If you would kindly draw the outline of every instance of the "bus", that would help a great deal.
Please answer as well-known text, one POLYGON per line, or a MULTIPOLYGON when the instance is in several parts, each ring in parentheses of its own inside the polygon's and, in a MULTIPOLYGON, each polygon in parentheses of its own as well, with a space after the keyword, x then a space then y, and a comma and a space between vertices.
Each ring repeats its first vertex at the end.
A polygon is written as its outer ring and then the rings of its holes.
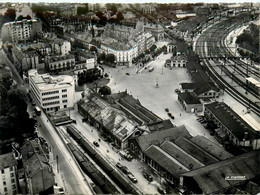
POLYGON ((35 112, 37 116, 40 116, 41 114, 41 110, 37 105, 35 108, 35 112))

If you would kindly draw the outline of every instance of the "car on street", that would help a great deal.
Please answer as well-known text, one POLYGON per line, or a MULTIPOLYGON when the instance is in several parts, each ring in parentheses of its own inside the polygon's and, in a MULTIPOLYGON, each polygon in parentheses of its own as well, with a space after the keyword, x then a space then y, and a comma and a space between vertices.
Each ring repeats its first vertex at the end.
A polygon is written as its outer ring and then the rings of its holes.
POLYGON ((93 144, 97 147, 99 147, 99 145, 97 141, 94 141, 93 144))
POLYGON ((128 178, 134 183, 137 183, 137 179, 135 177, 132 173, 128 173, 130 174, 127 174, 128 178))
POLYGON ((157 189, 157 191, 161 194, 166 194, 166 192, 162 187, 158 186, 157 189))
POLYGON ((128 73, 126 73, 126 75, 131 75, 128 73))
POLYGON ((122 168, 121 169, 124 174, 129 174, 130 172, 126 166, 122 166, 122 168))
POLYGON ((117 168, 122 169, 122 165, 118 162, 117 164, 116 162, 116 167, 119 167, 117 168))
POLYGON ((164 111, 169 112, 169 109, 167 108, 164 109, 166 110, 164 111))
POLYGON ((154 181, 153 180, 152 176, 148 173, 144 172, 143 173, 144 178, 145 178, 150 182, 154 181))
POLYGON ((179 89, 175 89, 175 91, 178 95, 181 91, 179 89))
POLYGON ((175 119, 174 115, 172 113, 168 112, 168 116, 173 119, 175 119))

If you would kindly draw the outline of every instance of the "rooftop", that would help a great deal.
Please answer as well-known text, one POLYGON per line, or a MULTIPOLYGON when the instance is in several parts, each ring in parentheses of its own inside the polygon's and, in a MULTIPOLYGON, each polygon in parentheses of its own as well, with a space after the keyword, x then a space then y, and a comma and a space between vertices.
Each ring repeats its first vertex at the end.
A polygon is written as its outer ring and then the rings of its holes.
POLYGON ((180 98, 187 104, 201 104, 201 103, 197 97, 193 92, 182 92, 184 93, 179 93, 178 96, 180 98))
POLYGON ((31 77, 40 90, 48 90, 53 89, 53 90, 66 87, 73 86, 74 86, 74 80, 72 76, 63 75, 55 76, 50 76, 48 73, 44 74, 38 74, 37 71, 38 70, 32 69, 28 71, 29 77, 31 77))
POLYGON ((167 129, 172 128, 174 127, 170 120, 171 119, 166 119, 168 120, 164 120, 153 123, 147 125, 150 131, 154 131, 163 130, 167 129))
POLYGON ((177 178, 183 173, 188 172, 189 170, 189 169, 180 163, 166 152, 159 147, 154 145, 153 145, 149 147, 144 153, 154 161, 157 163, 167 171, 173 175, 177 178))
POLYGON ((3 169, 17 165, 17 161, 15 159, 13 155, 13 153, 6 153, 8 154, 4 154, 0 155, 0 170, 4 170, 3 169))
POLYGON ((224 189, 228 189, 228 188, 241 183, 241 180, 227 180, 226 177, 229 176, 245 176, 245 180, 250 180, 260 175, 259 163, 260 161, 260 149, 230 158, 208 166, 204 167, 182 174, 184 178, 184 183, 186 177, 192 177, 203 191, 203 193, 208 194, 212 194, 220 192, 224 189))
POLYGON ((118 138, 118 139, 123 140, 127 137, 131 135, 136 129, 135 126, 136 128, 137 123, 132 120, 128 119, 126 115, 123 112, 116 108, 109 105, 108 103, 93 95, 93 96, 86 100, 79 103, 82 108, 97 121, 101 124, 118 138))
POLYGON ((206 104, 205 107, 207 108, 214 114, 216 118, 234 134, 240 141, 247 140, 259 139, 260 138, 260 134, 256 131, 249 125, 235 112, 227 105, 223 102, 212 102, 214 103, 206 104))
POLYGON ((173 141, 177 140, 180 136, 185 136, 183 137, 191 138, 192 137, 184 125, 181 126, 164 130, 160 131, 156 131, 148 134, 146 135, 142 135, 136 138, 135 138, 141 148, 142 151, 144 151, 151 145, 161 145, 164 141, 168 140, 169 141, 173 141))

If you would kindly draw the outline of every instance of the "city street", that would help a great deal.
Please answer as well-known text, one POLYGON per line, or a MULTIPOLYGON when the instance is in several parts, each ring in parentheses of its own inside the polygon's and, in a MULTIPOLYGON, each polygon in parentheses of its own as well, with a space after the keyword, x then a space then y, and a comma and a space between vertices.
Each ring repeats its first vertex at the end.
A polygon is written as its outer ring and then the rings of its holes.
MULTIPOLYGON (((78 113, 77 109, 76 109, 70 112, 70 114, 71 118, 77 120, 77 124, 74 124, 74 125, 91 144, 94 141, 98 141, 99 145, 100 146, 95 148, 110 162, 115 166, 118 161, 122 166, 127 166, 130 172, 135 176, 138 181, 136 185, 139 189, 141 191, 145 194, 158 194, 157 187, 158 186, 160 186, 160 178, 159 176, 154 174, 152 170, 144 163, 136 159, 131 160, 133 161, 128 161, 126 160, 117 153, 117 151, 113 150, 111 145, 109 143, 102 140, 99 143, 98 139, 100 139, 99 135, 98 134, 99 132, 92 126, 86 123, 82 123, 82 121, 83 117, 78 113), (149 184, 147 180, 143 177, 142 172, 142 170, 145 170, 153 175, 154 181, 149 184)), ((130 179, 129 182, 131 182, 130 179)))

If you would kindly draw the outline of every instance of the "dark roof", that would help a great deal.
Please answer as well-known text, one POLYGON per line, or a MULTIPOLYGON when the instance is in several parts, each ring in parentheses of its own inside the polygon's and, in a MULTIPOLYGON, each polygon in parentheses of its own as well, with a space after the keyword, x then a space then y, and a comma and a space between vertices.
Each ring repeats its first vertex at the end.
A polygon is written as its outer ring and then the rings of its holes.
POLYGON ((210 90, 219 91, 217 88, 213 83, 205 82, 197 82, 193 83, 180 83, 181 86, 183 90, 194 90, 193 92, 197 95, 203 94, 204 93, 210 90))
POLYGON ((175 159, 159 147, 154 145, 152 145, 144 152, 145 154, 146 155, 163 168, 170 173, 177 179, 179 176, 179 175, 188 171, 190 170, 175 159))
POLYGON ((201 104, 201 103, 197 97, 193 92, 182 92, 184 93, 179 93, 178 96, 180 98, 187 104, 201 104))
POLYGON ((232 157, 234 156, 229 153, 223 148, 213 142, 202 136, 197 135, 189 140, 191 141, 200 147, 204 150, 220 160, 224 160, 232 157))
POLYGON ((135 138, 140 147, 142 151, 144 151, 152 144, 160 146, 163 142, 167 140, 171 141, 175 141, 178 137, 183 136, 190 138, 192 137, 184 125, 181 126, 164 130, 160 131, 156 131, 148 134, 146 135, 142 135, 136 138, 135 138))
POLYGON ((17 165, 17 163, 13 155, 13 153, 9 153, 1 155, 0 156, 0 170, 10 167, 17 165))
POLYGON ((226 176, 245 176, 245 180, 251 180, 260 175, 260 166, 259 168, 260 160, 260 149, 253 151, 237 156, 227 159, 223 161, 204 167, 182 174, 184 178, 184 186, 185 184, 185 177, 192 177, 196 182, 205 194, 211 194, 219 192, 224 189, 226 189, 238 184, 241 183, 241 180, 226 180, 226 176))
POLYGON ((191 155, 200 161, 204 164, 207 165, 215 163, 219 161, 216 157, 207 152, 202 148, 198 146, 188 139, 184 137, 179 137, 175 142, 175 144, 182 148, 184 150, 191 155))
POLYGON ((210 82, 210 79, 209 78, 198 62, 194 61, 188 61, 186 65, 187 68, 189 73, 191 76, 193 81, 196 82, 210 82))
POLYGON ((235 112, 227 105, 223 102, 212 102, 214 103, 207 104, 206 103, 205 108, 209 109, 218 120, 228 129, 241 141, 244 139, 247 140, 258 139, 260 138, 260 134, 257 132, 249 125, 235 112), (247 131, 247 136, 246 134, 247 131))
POLYGON ((168 120, 164 120, 150 124, 147 125, 150 131, 162 130, 167 129, 174 127, 170 120, 171 119, 166 119, 168 120))
POLYGON ((32 180, 32 184, 33 194, 37 194, 46 190, 53 186, 55 183, 54 178, 54 174, 46 156, 43 151, 40 144, 37 140, 29 140, 23 145, 21 149, 23 166, 26 176, 32 180))
POLYGON ((169 141, 166 141, 159 147, 171 156, 177 160, 187 168, 191 170, 199 168, 203 166, 205 166, 205 164, 204 164, 197 159, 191 155, 174 143, 169 141))

